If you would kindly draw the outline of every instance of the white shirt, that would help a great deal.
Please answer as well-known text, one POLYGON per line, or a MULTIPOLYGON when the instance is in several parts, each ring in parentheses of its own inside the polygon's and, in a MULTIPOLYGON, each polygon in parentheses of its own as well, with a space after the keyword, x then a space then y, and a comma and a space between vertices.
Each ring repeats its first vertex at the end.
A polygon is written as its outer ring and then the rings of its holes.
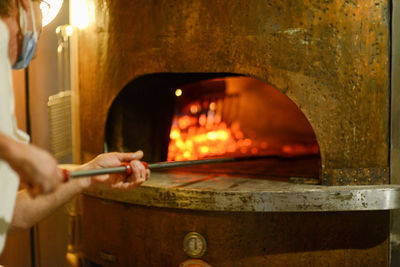
MULTIPOLYGON (((14 110, 15 105, 14 100, 14 95, 12 81, 12 69, 8 57, 9 32, 5 23, 0 18, 0 132, 22 142, 29 142, 29 136, 17 128, 14 110)), ((4 160, 0 160, 0 255, 3 250, 6 237, 7 230, 12 218, 16 196, 19 184, 19 177, 4 160)))

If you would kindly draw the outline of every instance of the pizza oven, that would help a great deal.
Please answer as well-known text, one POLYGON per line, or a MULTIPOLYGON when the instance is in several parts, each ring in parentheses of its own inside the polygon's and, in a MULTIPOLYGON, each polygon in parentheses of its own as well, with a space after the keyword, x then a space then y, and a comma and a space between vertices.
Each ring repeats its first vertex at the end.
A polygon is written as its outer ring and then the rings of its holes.
POLYGON ((389 263, 389 234, 390 210, 398 208, 399 188, 390 184, 390 131, 391 1, 205 1, 150 1, 90 0, 95 20, 79 32, 79 80, 80 156, 84 162, 103 152, 143 150, 147 163, 204 159, 234 158, 234 162, 200 165, 153 171, 151 178, 138 189, 128 192, 120 192, 101 185, 85 193, 81 200, 81 252, 89 266, 385 266, 389 263))

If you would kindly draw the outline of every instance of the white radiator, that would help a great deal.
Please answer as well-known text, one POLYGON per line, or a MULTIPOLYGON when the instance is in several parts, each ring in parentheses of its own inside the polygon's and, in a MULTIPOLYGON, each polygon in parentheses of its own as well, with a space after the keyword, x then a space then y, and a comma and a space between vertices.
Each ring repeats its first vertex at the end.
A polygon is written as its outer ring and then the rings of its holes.
POLYGON ((48 106, 50 134, 50 148, 56 159, 61 163, 68 163, 72 162, 72 118, 71 114, 72 110, 71 77, 70 48, 70 39, 72 28, 70 25, 64 25, 57 27, 56 32, 58 38, 57 57, 58 64, 57 65, 59 93, 49 97, 48 106))
POLYGON ((63 91, 55 95, 49 96, 48 107, 49 116, 50 132, 50 146, 51 150, 55 157, 59 162, 63 162, 67 161, 72 158, 72 130, 71 107, 71 91, 63 91))

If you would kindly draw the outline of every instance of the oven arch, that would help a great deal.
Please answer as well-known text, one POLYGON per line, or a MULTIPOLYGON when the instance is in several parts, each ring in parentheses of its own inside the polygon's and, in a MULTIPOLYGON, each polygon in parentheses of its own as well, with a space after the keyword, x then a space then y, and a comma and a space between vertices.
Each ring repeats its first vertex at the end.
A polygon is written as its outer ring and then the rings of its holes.
MULTIPOLYGON (((168 153, 168 143, 171 152, 170 134, 171 124, 176 117, 177 107, 182 104, 180 99, 184 98, 186 104, 190 101, 198 102, 197 98, 201 98, 208 103, 209 99, 216 99, 223 110, 222 115, 224 124, 232 125, 235 119, 235 125, 243 125, 244 137, 240 140, 236 138, 231 145, 237 148, 235 152, 210 155, 211 157, 236 156, 249 156, 262 154, 286 158, 311 155, 317 157, 310 166, 313 170, 308 172, 302 172, 301 176, 308 176, 319 179, 320 167, 320 156, 318 142, 312 126, 302 111, 290 98, 275 87, 258 79, 235 73, 155 73, 142 76, 129 82, 113 100, 108 112, 105 127, 105 145, 106 151, 133 151, 141 148, 145 153, 145 160, 151 162, 166 161, 168 153), (186 97, 177 97, 174 93, 177 88, 182 88, 186 97), (243 140, 252 140, 252 145, 241 145, 243 140), (235 101, 231 100, 235 94, 235 101)), ((229 126, 227 132, 232 136, 229 126)), ((187 160, 199 158, 182 158, 187 160)))

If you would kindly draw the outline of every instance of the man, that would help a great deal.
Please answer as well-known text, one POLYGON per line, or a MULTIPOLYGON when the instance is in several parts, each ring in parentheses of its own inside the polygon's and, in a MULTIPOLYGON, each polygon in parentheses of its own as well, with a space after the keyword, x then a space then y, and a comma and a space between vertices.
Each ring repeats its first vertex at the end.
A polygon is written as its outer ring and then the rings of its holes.
POLYGON ((79 167, 80 170, 119 166, 124 162, 129 162, 133 172, 128 178, 123 175, 105 175, 74 180, 63 183, 62 171, 57 167, 57 161, 47 152, 27 143, 29 139, 26 134, 17 129, 15 119, 11 67, 17 69, 26 68, 34 54, 35 46, 41 31, 41 14, 38 0, 0 0, 0 254, 3 249, 7 231, 20 228, 29 228, 50 214, 77 194, 89 187, 95 182, 102 182, 109 183, 112 187, 120 189, 130 189, 138 186, 149 177, 150 173, 139 161, 143 156, 143 152, 139 151, 134 153, 115 153, 103 154, 86 164, 79 167), (28 185, 29 189, 17 193, 19 181, 23 182, 28 185))

